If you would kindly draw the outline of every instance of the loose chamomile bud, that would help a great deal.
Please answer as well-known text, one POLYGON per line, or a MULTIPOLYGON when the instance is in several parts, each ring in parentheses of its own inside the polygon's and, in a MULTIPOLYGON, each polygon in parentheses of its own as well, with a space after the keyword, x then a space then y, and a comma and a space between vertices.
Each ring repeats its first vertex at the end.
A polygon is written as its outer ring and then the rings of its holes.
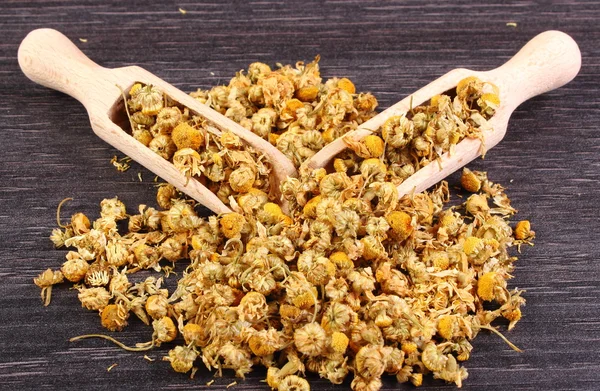
POLYGON ((504 312, 503 312, 502 316, 510 322, 510 323, 508 327, 509 332, 521 318, 522 314, 520 308, 517 308, 510 311, 504 312))
POLYGON ((380 377, 366 378, 357 375, 356 374, 351 383, 351 389, 355 391, 376 391, 380 390, 382 386, 382 382, 380 377))
POLYGON ((233 171, 230 175, 229 180, 229 184, 233 190, 240 193, 244 193, 249 191, 252 187, 255 182, 256 176, 255 169, 248 165, 244 165, 239 168, 233 171))
POLYGON ((387 256, 385 249, 381 243, 375 236, 368 235, 360 240, 363 246, 363 253, 362 255, 364 259, 369 260, 376 260, 386 258, 387 256))
POLYGON ((485 216, 489 212, 490 208, 488 204, 487 198, 485 194, 473 194, 467 199, 466 204, 466 209, 469 213, 475 217, 480 217, 485 216))
POLYGON ((493 301, 496 296, 496 287, 500 286, 502 278, 498 273, 494 272, 487 272, 479 278, 477 285, 477 293, 480 298, 485 301, 493 301))
POLYGON ((298 99, 291 99, 286 101, 284 106, 281 112, 282 119, 289 118, 297 118, 296 111, 302 108, 304 108, 304 104, 298 99))
POLYGON ((298 294, 291 299, 292 304, 297 307, 301 309, 309 309, 317 304, 318 296, 318 292, 315 286, 310 289, 298 294))
POLYGON ((349 339, 344 333, 338 332, 337 331, 332 333, 331 338, 331 347, 334 352, 339 353, 343 353, 345 352, 347 348, 349 343, 349 339))
POLYGON ((356 90, 355 86, 352 82, 352 81, 347 78, 340 78, 337 83, 337 87, 351 94, 355 94, 356 90))
POLYGON ((357 353, 355 359, 355 374, 363 378, 368 379, 379 378, 383 373, 385 369, 387 360, 381 345, 368 345, 362 347, 357 353))
POLYGON ((318 204, 320 203, 322 199, 322 195, 317 195, 308 201, 305 205, 303 209, 303 213, 305 217, 310 218, 315 218, 316 216, 316 212, 318 204))
POLYGON ((221 231, 225 237, 230 239, 240 236, 246 223, 246 219, 241 214, 235 213, 227 213, 220 218, 220 223, 221 231))
POLYGON ((186 373, 191 370, 196 359, 198 355, 194 349, 190 347, 185 346, 178 346, 168 352, 170 354, 162 359, 166 361, 170 361, 172 368, 177 372, 182 373, 186 373))
POLYGON ((139 142, 148 148, 154 137, 152 134, 149 130, 145 129, 134 129, 132 132, 132 136, 139 142))
POLYGON ((329 257, 330 261, 335 265, 338 270, 350 270, 354 268, 354 264, 347 254, 346 253, 341 251, 339 251, 332 253, 329 257))
POLYGON ((90 288, 80 287, 78 297, 84 308, 95 311, 104 309, 108 304, 111 298, 111 294, 103 287, 90 288))
POLYGON ((531 225, 529 221, 527 220, 521 220, 523 221, 519 221, 515 227, 514 232, 515 239, 520 240, 526 240, 533 239, 535 236, 535 232, 531 230, 531 225))
POLYGON ((75 213, 71 218, 71 226, 73 230, 76 235, 81 235, 90 231, 91 224, 88 218, 82 213, 75 213))
POLYGON ((307 380, 300 377, 296 375, 289 375, 279 382, 278 391, 310 391, 310 386, 307 380))
POLYGON ((183 328, 182 332, 186 345, 190 345, 191 344, 195 346, 200 346, 201 341, 204 339, 204 329, 200 325, 193 323, 187 323, 183 328))
POLYGON ((116 240, 112 240, 106 244, 105 251, 106 259, 108 264, 112 266, 119 267, 124 266, 128 264, 129 256, 129 252, 128 247, 126 244, 116 240))
POLYGON ((260 190, 255 188, 251 188, 247 193, 240 195, 237 201, 239 206, 247 213, 251 213, 255 210, 261 208, 264 204, 268 202, 268 195, 264 192, 260 190))
POLYGON ((448 357, 441 352, 437 345, 433 342, 428 342, 424 348, 422 354, 421 359, 425 367, 431 371, 441 371, 445 367, 448 357))
POLYGON ((84 279, 85 283, 89 286, 96 287, 103 286, 107 285, 110 281, 111 275, 109 268, 104 264, 98 263, 100 262, 96 262, 91 264, 86 273, 84 279))
POLYGON ((317 86, 306 86, 308 87, 303 87, 299 89, 295 92, 295 97, 299 100, 303 102, 310 102, 314 101, 317 97, 319 92, 319 87, 317 86))
POLYGON ((363 161, 360 166, 360 171, 363 178, 369 183, 378 182, 384 182, 387 172, 387 165, 377 158, 370 158, 363 161))
POLYGON ((172 205, 172 201, 177 195, 177 191, 173 185, 167 184, 161 184, 158 189, 156 199, 159 206, 163 209, 169 209, 172 205))
POLYGON ((468 259, 474 259, 484 250, 485 244, 484 240, 480 239, 481 238, 471 236, 471 237, 466 238, 463 244, 463 250, 465 254, 470 258, 468 259))
POLYGON ((156 121, 156 128, 160 134, 170 134, 175 127, 182 121, 183 117, 181 111, 176 107, 168 107, 161 109, 157 116, 156 121))
POLYGON ((414 126, 412 122, 403 115, 401 116, 392 116, 386 121, 382 127, 382 136, 389 146, 396 148, 401 148, 407 145, 412 140, 414 131, 414 126))
POLYGON ((100 204, 101 209, 100 213, 102 217, 112 217, 116 220, 121 220, 126 218, 126 208, 123 202, 119 200, 116 196, 115 198, 102 200, 100 204))
POLYGON ((360 110, 368 113, 373 111, 377 108, 378 102, 376 98, 370 93, 359 93, 355 98, 354 105, 360 110))
POLYGON ((420 387, 422 385, 423 381, 423 374, 421 373, 415 373, 410 375, 410 380, 412 384, 416 387, 420 387))
POLYGON ((152 326, 154 330, 153 337, 154 342, 156 346, 160 346, 161 343, 165 343, 173 341, 177 335, 177 329, 173 321, 170 317, 164 316, 163 318, 157 319, 152 322, 152 326))
POLYGON ((204 144, 205 138, 204 134, 202 131, 195 128, 187 123, 183 122, 176 126, 173 130, 171 136, 173 142, 179 150, 186 148, 197 150, 204 144))
POLYGON ((318 323, 308 323, 294 332, 294 343, 299 352, 307 355, 308 356, 317 356, 323 353, 326 348, 327 339, 325 331, 318 323))
POLYGON ((177 150, 177 146, 173 142, 171 136, 162 134, 155 137, 148 145, 151 150, 166 160, 170 160, 173 155, 177 150))
POLYGON ((169 304, 167 298, 161 295, 157 294, 155 295, 151 295, 147 300, 145 306, 146 312, 154 319, 158 319, 162 318, 166 316, 168 312, 168 308, 169 304))
POLYGON ((393 211, 386 215, 385 218, 390 227, 391 228, 395 238, 400 241, 403 241, 409 237, 413 232, 414 228, 412 225, 412 217, 408 213, 400 211, 393 211))
POLYGON ((65 278, 70 281, 75 283, 80 281, 84 279, 89 268, 89 263, 79 257, 78 253, 74 252, 69 252, 75 255, 69 259, 69 255, 67 255, 67 261, 61 266, 61 271, 65 278))
POLYGON ((251 336, 249 340, 248 339, 248 344, 253 354, 259 357, 267 356, 273 353, 277 350, 277 347, 271 344, 269 344, 265 337, 264 333, 262 334, 258 333, 251 336))
POLYGON ((368 135, 362 140, 369 154, 369 158, 379 158, 384 152, 384 142, 379 136, 373 135, 368 135))
POLYGON ((402 343, 401 348, 402 351, 407 355, 417 352, 418 348, 417 344, 415 342, 409 341, 410 342, 406 342, 402 343))
POLYGON ((452 339, 457 331, 458 327, 458 321, 456 315, 443 315, 438 320, 438 334, 443 338, 450 340, 452 339))
POLYGON ((241 300, 237 308, 237 312, 240 319, 247 322, 254 323, 258 322, 264 318, 268 313, 268 307, 266 299, 264 295, 258 292, 248 292, 241 300))
POLYGON ((482 114, 484 114, 490 117, 493 116, 500 104, 500 100, 499 96, 495 93, 483 93, 477 101, 477 103, 481 109, 482 114))
POLYGON ((481 188, 482 183, 475 173, 467 168, 464 168, 460 181, 463 188, 468 191, 474 193, 478 192, 481 188))
POLYGON ((129 317, 129 311, 123 306, 119 304, 109 304, 102 309, 100 313, 102 326, 106 328, 111 331, 121 331, 128 325, 127 320, 129 317))
POLYGON ((161 91, 155 87, 151 85, 147 85, 137 89, 133 99, 135 104, 139 106, 141 110, 144 115, 157 115, 163 107, 164 100, 163 95, 161 91))

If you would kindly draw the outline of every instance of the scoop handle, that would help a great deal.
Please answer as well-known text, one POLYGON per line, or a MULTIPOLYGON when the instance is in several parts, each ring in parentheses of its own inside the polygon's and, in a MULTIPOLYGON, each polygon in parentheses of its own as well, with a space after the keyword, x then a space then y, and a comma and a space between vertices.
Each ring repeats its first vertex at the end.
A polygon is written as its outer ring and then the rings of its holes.
POLYGON ((18 50, 18 62, 24 74, 34 82, 67 94, 78 100, 89 110, 92 102, 101 104, 107 110, 114 102, 114 90, 118 91, 115 86, 116 82, 115 77, 108 69, 100 66, 91 60, 82 52, 64 35, 56 30, 44 28, 32 31, 24 38, 18 50), (103 95, 103 91, 111 92, 103 95))
POLYGON ((498 84, 504 96, 508 98, 507 106, 513 110, 523 102, 533 97, 560 87, 571 81, 579 72, 581 65, 581 54, 577 43, 566 33, 551 30, 539 34, 529 41, 521 50, 502 66, 485 73, 498 84))

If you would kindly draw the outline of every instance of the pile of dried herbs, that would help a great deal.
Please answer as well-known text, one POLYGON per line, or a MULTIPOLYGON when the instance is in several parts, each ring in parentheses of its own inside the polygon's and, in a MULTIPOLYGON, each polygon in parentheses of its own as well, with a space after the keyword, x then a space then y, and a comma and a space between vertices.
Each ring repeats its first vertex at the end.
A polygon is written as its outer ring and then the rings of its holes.
MULTIPOLYGON (((102 200, 99 219, 91 221, 80 212, 51 233, 55 246, 72 248, 60 270, 47 270, 35 279, 47 306, 53 285, 67 280, 76 285, 83 308, 99 312, 102 326, 111 331, 122 331, 133 315, 153 328, 151 342, 130 349, 108 336, 99 335, 131 350, 147 350, 168 342, 170 349, 165 358, 176 372, 194 373, 201 360, 208 369, 231 369, 242 379, 256 365, 266 366, 268 386, 280 390, 310 390, 305 374, 312 371, 338 385, 351 375, 353 390, 379 390, 382 374, 395 375, 398 381, 420 385, 425 374, 460 386, 468 373, 460 363, 469 359, 472 341, 483 328, 501 335, 490 323, 501 316, 509 321, 509 330, 521 319, 522 291, 507 288, 516 259, 507 252, 511 246, 529 242, 535 236, 528 221, 520 221, 513 230, 506 221, 515 213, 501 185, 492 183, 483 172, 464 170, 460 183, 471 194, 462 205, 444 208, 451 195, 446 181, 429 192, 399 197, 395 187, 406 175, 434 160, 464 137, 478 137, 498 102, 497 89, 471 77, 458 85, 455 99, 442 95, 405 116, 392 117, 381 129, 361 141, 349 141, 350 150, 334 162, 334 172, 318 169, 284 181, 280 190, 292 209, 287 214, 267 196, 268 164, 234 135, 210 136, 203 121, 172 102, 152 86, 134 85, 128 103, 135 137, 222 195, 234 212, 206 218, 198 216, 191 201, 166 184, 158 188, 157 203, 161 210, 141 204, 131 216, 118 198, 102 200), (162 287, 163 276, 150 276, 134 284, 135 272, 149 268, 169 275, 176 262, 190 262, 172 293, 162 287), (235 165, 230 157, 237 154, 265 166, 238 177, 247 178, 241 186, 233 173, 250 164, 235 165), (118 230, 118 221, 128 220, 127 233, 118 230)), ((275 71, 265 64, 253 63, 246 74, 239 72, 229 85, 191 94, 275 144, 298 165, 325 145, 372 116, 377 102, 371 94, 357 94, 348 79, 332 79, 322 84, 317 62, 281 67, 275 71)))

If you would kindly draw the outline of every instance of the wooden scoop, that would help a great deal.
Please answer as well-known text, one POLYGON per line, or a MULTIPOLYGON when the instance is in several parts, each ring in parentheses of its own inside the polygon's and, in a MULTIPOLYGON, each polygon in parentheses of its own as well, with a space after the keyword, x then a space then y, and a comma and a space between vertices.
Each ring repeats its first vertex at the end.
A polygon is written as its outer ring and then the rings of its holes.
POLYGON ((196 180, 188 180, 173 164, 159 156, 139 142, 116 124, 122 122, 124 106, 121 89, 127 90, 136 82, 154 85, 174 100, 215 124, 219 129, 231 131, 268 158, 272 166, 276 186, 289 176, 297 174, 294 165, 278 150, 266 141, 142 68, 135 66, 113 69, 104 68, 95 63, 82 53, 67 37, 54 29, 40 29, 30 32, 25 38, 18 49, 18 60, 22 70, 28 78, 37 83, 65 93, 80 101, 87 110, 93 131, 101 138, 180 190, 216 213, 232 212, 216 195, 196 180))
MULTIPOLYGON (((483 132, 483 147, 488 150, 500 142, 506 133, 509 118, 514 110, 527 99, 563 86, 576 76, 581 66, 581 55, 578 47, 574 40, 566 34, 558 31, 546 31, 536 36, 523 47, 516 55, 503 65, 493 70, 485 72, 478 72, 465 69, 455 69, 427 85, 410 96, 395 104, 363 124, 345 136, 360 140, 382 126, 390 117, 405 114, 411 109, 427 101, 433 96, 455 88, 458 82, 468 76, 475 76, 485 81, 494 83, 500 90, 500 105, 489 122, 493 130, 483 132)), ((457 144, 453 154, 445 153, 440 159, 440 165, 433 162, 423 167, 398 186, 399 195, 422 192, 482 154, 482 142, 478 139, 466 138, 457 144)), ((339 138, 326 146, 303 164, 302 170, 324 167, 339 153, 348 147, 343 139, 339 138)))

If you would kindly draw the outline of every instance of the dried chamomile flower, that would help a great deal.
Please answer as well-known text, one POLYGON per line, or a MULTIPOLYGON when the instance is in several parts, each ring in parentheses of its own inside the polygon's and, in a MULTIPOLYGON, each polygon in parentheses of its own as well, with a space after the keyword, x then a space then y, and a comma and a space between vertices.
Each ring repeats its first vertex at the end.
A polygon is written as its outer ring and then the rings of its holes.
POLYGON ((154 152, 163 158, 169 160, 177 150, 177 146, 173 142, 171 136, 163 134, 160 134, 153 138, 153 140, 149 143, 148 147, 154 152))
POLYGON ((487 272, 480 277, 477 283, 477 293, 480 298, 485 301, 491 301, 496 299, 497 295, 497 290, 502 289, 505 282, 501 275, 496 272, 487 272))
POLYGON ((90 221, 83 213, 77 213, 71 217, 71 226, 73 230, 76 235, 81 235, 89 232, 91 226, 90 221))
POLYGON ((244 193, 250 190, 254 184, 255 180, 256 173, 254 168, 248 165, 244 165, 239 168, 235 170, 230 174, 229 179, 229 184, 233 190, 240 193, 244 193))
POLYGON ((161 345, 159 344, 173 341, 177 336, 177 329, 174 322, 170 317, 164 316, 164 317, 156 319, 152 322, 152 326, 154 330, 153 337, 153 341, 156 347, 161 345))
POLYGON ((65 240, 71 238, 73 234, 72 229, 68 228, 63 231, 62 229, 58 228, 54 228, 50 236, 50 240, 52 241, 56 249, 63 247, 65 244, 65 240))
POLYGON ((98 287, 107 285, 110 281, 111 275, 110 269, 105 265, 99 262, 95 262, 90 265, 87 271, 84 278, 86 285, 94 287, 98 287))
POLYGON ((362 378, 366 379, 379 378, 383 373, 386 367, 386 360, 385 351, 382 346, 367 345, 361 348, 357 353, 355 359, 355 368, 356 374, 362 378))
POLYGON ((109 304, 100 311, 101 321, 102 326, 106 328, 110 331, 121 331, 128 325, 127 320, 129 317, 129 313, 123 305, 119 304, 109 304))
POLYGON ((381 129, 383 140, 389 145, 394 148, 401 148, 407 145, 413 137, 414 127, 413 123, 403 115, 391 117, 385 122, 381 129))
POLYGON ((464 189, 468 191, 473 193, 477 192, 481 189, 481 185, 482 185, 481 181, 476 174, 467 168, 464 168, 461 178, 461 184, 464 189))
POLYGON ((307 380, 295 375, 289 375, 279 382, 278 391, 310 391, 310 386, 307 380))
POLYGON ((514 235, 517 240, 526 240, 533 239, 535 236, 535 232, 531 230, 531 225, 529 221, 527 220, 522 220, 517 223, 514 230, 514 235))
POLYGON ((169 134, 182 122, 183 118, 182 114, 179 108, 175 107, 165 107, 160 110, 156 118, 155 130, 160 134, 169 134))
POLYGON ((490 208, 488 203, 487 196, 483 194, 474 194, 467 199, 466 204, 466 210, 472 215, 476 217, 483 217, 489 212, 490 208))
POLYGON ((115 198, 102 200, 100 204, 101 209, 100 214, 103 217, 111 217, 115 220, 120 220, 125 219, 127 214, 125 206, 123 202, 119 200, 116 196, 115 198))
POLYGON ((154 319, 161 319, 167 315, 168 311, 169 304, 167 298, 160 294, 156 294, 148 297, 146 301, 145 307, 147 314, 151 316, 154 319))
POLYGON ((177 191, 173 185, 167 184, 162 184, 158 187, 156 199, 159 206, 164 209, 169 209, 172 205, 172 200, 177 197, 177 191))
POLYGON ((268 313, 268 309, 267 301, 264 295, 258 292, 249 292, 241 299, 240 303, 237 308, 238 315, 241 320, 253 323, 263 320, 268 313))
POLYGON ((191 148, 184 148, 176 151, 173 156, 173 163, 176 168, 184 175, 188 177, 200 175, 202 173, 201 168, 201 158, 200 154, 191 148))
POLYGON ((189 372, 192 369, 194 362, 198 356, 197 352, 193 348, 181 346, 176 346, 175 348, 170 350, 168 356, 163 358, 166 361, 170 361, 172 367, 176 372, 185 373, 189 372))
POLYGON ((173 143, 178 147, 176 148, 180 150, 185 148, 189 148, 193 150, 197 150, 204 144, 205 138, 204 131, 197 129, 189 124, 184 122, 182 122, 173 129, 171 136, 173 143))
POLYGON ((318 323, 309 323, 304 326, 296 330, 294 334, 294 343, 298 351, 309 356, 317 356, 323 353, 326 349, 327 339, 325 331, 318 323))
POLYGON ((112 240, 106 244, 105 249, 105 254, 107 263, 112 266, 119 267, 124 266, 128 264, 130 255, 128 247, 125 243, 116 240, 112 240))
POLYGON ((108 305, 111 298, 111 294, 103 287, 98 287, 90 288, 80 287, 78 297, 81 302, 83 307, 89 310, 93 310, 95 311, 104 309, 108 305))
POLYGON ((41 288, 41 296, 45 306, 49 306, 51 299, 52 286, 59 283, 63 282, 63 274, 59 271, 52 271, 51 269, 47 269, 47 270, 41 273, 38 277, 34 278, 34 282, 37 286, 41 288))
POLYGON ((221 232, 225 237, 231 239, 239 236, 243 233, 246 224, 246 220, 243 215, 236 213, 229 213, 222 216, 220 220, 220 228, 221 232))
POLYGON ((263 78, 271 73, 271 67, 267 64, 259 62, 256 62, 249 65, 248 70, 248 76, 253 83, 262 78, 263 78))
POLYGON ((132 97, 132 102, 134 106, 141 109, 142 114, 147 115, 154 115, 158 114, 163 107, 164 98, 163 94, 160 90, 155 87, 151 85, 147 85, 142 87, 140 87, 133 95, 130 90, 130 94, 132 97))
POLYGON ((184 338, 186 344, 189 345, 200 346, 201 342, 204 338, 204 329, 198 324, 187 322, 181 332, 184 338))
POLYGON ((78 282, 84 279, 89 269, 89 265, 87 261, 83 260, 77 252, 69 252, 67 256, 67 261, 62 265, 61 270, 64 277, 69 281, 74 282, 78 282))

